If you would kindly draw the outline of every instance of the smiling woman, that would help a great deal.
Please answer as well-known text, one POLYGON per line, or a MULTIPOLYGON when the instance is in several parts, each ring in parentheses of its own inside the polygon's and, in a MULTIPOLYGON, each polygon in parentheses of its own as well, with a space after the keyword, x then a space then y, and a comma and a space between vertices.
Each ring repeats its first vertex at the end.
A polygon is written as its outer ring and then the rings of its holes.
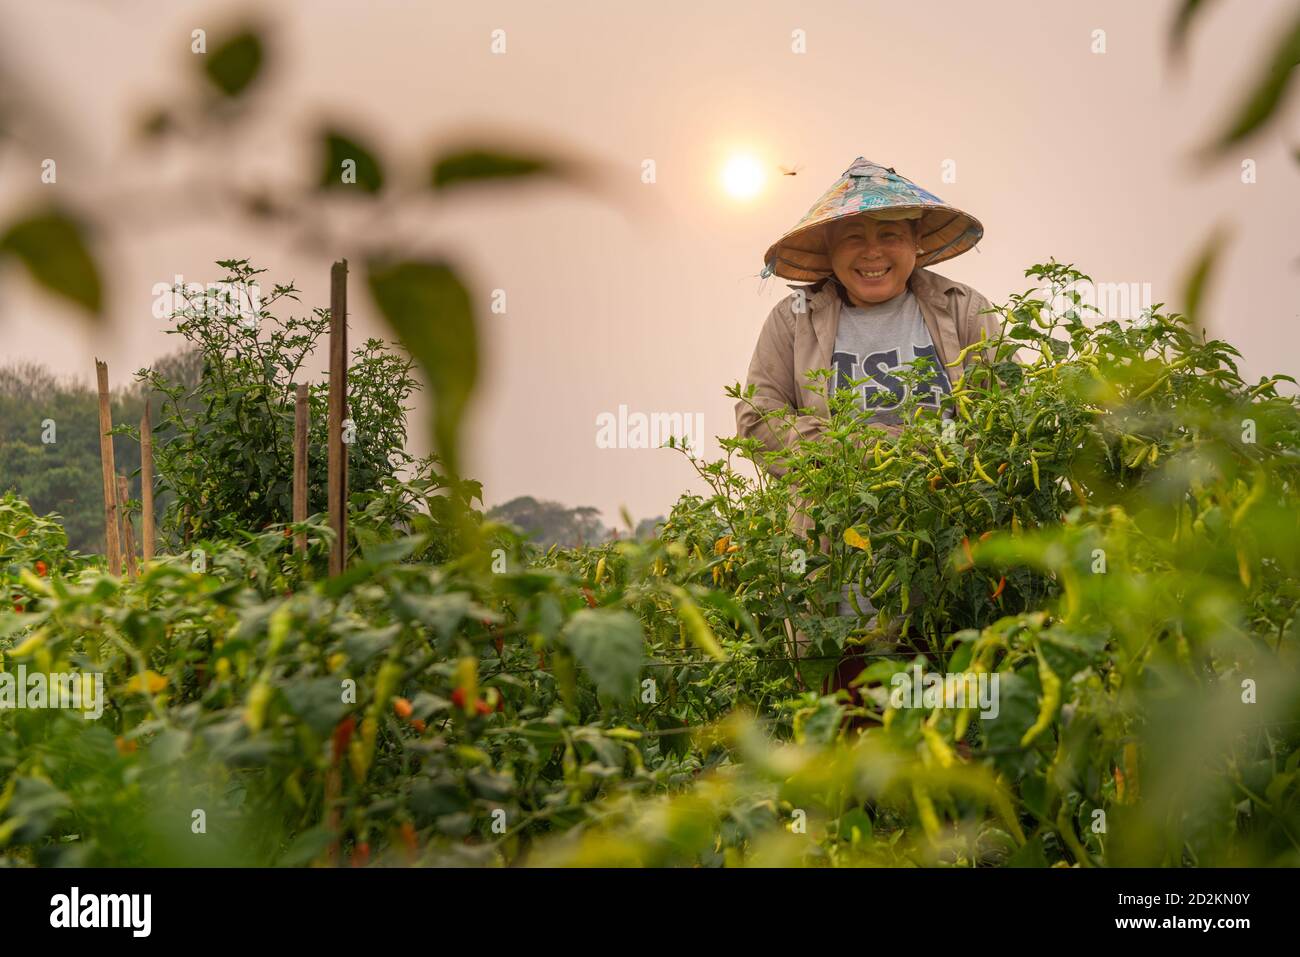
POLYGON ((833 271, 853 306, 862 307, 891 300, 904 291, 914 268, 918 251, 920 211, 901 211, 892 216, 883 210, 877 213, 833 221, 824 227, 833 271))
MULTIPOLYGON (((909 391, 899 374, 918 358, 929 359, 931 377, 921 385, 920 406, 938 407, 941 394, 952 391, 966 364, 979 358, 967 346, 1000 333, 1000 322, 980 293, 922 268, 970 249, 983 237, 980 222, 889 169, 859 157, 792 230, 766 251, 764 274, 814 282, 798 288, 772 309, 759 335, 746 380, 754 395, 736 403, 738 435, 758 438, 769 451, 794 452, 800 441, 814 439, 828 426, 828 395, 850 383, 870 424, 894 432, 902 426, 898 411, 909 391), (785 410, 800 412, 793 429, 777 429, 762 413, 785 410), (827 389, 819 391, 810 386, 809 372, 834 370, 827 389)), ((838 614, 854 615, 854 604, 863 609, 863 626, 870 629, 876 609, 867 597, 846 591, 838 614)), ((844 686, 861 668, 861 659, 842 661, 830 690, 844 686)), ((809 531, 802 504, 793 510, 792 531, 801 537, 809 531)), ((777 476, 785 469, 775 463, 768 468, 777 476)))

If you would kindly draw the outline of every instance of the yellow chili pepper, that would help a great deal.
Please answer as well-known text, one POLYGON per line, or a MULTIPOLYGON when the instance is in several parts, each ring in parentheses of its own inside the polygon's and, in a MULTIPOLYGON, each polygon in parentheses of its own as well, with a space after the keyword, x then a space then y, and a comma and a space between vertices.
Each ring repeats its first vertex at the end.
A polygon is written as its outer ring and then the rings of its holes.
POLYGON ((963 363, 969 353, 974 350, 983 346, 987 343, 987 330, 981 329, 981 338, 979 341, 972 343, 963 349, 952 362, 946 364, 946 367, 951 368, 955 367, 963 363))
POLYGON ((989 476, 982 466, 977 453, 973 455, 973 467, 976 473, 982 480, 991 485, 996 485, 995 480, 989 476))
POLYGON ((1035 651, 1039 662, 1039 676, 1043 691, 1038 717, 1034 724, 1024 733, 1020 742, 1020 746, 1026 746, 1038 737, 1050 724, 1060 702, 1061 690, 1061 680, 1052 670, 1043 656, 1041 650, 1036 647, 1035 651))

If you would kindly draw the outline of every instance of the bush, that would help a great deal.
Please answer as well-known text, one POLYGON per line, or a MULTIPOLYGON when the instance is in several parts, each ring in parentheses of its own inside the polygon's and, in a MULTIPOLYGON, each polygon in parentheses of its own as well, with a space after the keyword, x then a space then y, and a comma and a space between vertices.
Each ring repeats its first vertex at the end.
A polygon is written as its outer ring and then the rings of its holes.
MULTIPOLYGON (((163 531, 175 543, 230 533, 235 529, 258 529, 291 519, 295 388, 329 323, 329 310, 317 308, 307 317, 275 318, 270 309, 279 300, 299 301, 294 285, 278 285, 260 302, 248 295, 262 272, 243 259, 218 262, 228 273, 222 281, 223 297, 177 288, 174 329, 202 359, 203 373, 195 386, 171 381, 161 370, 144 369, 136 375, 162 396, 162 418, 156 427, 155 466, 160 485, 177 496, 165 513, 163 531)), ((348 416, 355 425, 355 440, 349 447, 349 493, 375 492, 412 460, 406 452, 405 403, 417 386, 409 357, 389 350, 381 340, 371 339, 354 351, 348 373, 348 416)), ((310 385, 308 512, 325 511, 327 485, 327 383, 310 385)))

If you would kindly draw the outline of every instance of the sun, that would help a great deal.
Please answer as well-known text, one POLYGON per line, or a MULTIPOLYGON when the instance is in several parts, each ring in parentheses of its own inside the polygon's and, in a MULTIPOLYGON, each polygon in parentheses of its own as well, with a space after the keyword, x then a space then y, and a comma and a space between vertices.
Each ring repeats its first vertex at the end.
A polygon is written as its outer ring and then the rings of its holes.
POLYGON ((743 200, 751 199, 761 190, 764 180, 763 166, 752 156, 740 153, 730 158, 723 167, 721 174, 721 180, 724 191, 733 198, 743 200))

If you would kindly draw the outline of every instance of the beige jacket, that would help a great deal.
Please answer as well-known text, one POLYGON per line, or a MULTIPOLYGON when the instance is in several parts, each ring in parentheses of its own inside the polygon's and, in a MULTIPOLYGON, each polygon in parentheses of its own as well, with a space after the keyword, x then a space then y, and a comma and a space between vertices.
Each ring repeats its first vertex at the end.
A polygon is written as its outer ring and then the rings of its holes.
MULTIPOLYGON (((826 427, 829 411, 825 397, 810 389, 804 372, 815 369, 830 369, 842 303, 834 282, 824 281, 799 288, 774 306, 761 329, 749 368, 746 385, 756 386, 752 400, 739 400, 735 407, 738 436, 758 438, 769 450, 792 450, 800 439, 812 439, 826 427), (763 422, 750 402, 760 410, 807 408, 794 422, 792 429, 777 422, 763 422)), ((979 340, 983 329, 991 340, 1001 331, 1000 317, 996 312, 979 314, 991 306, 986 298, 966 285, 945 278, 925 268, 915 268, 907 283, 917 300, 940 361, 946 366, 968 345, 979 340)), ((946 369, 954 384, 977 357, 972 350, 961 369, 946 369)), ((803 537, 812 522, 800 511, 793 530, 803 537)), ((786 467, 777 463, 768 468, 773 475, 781 475, 786 467)))

